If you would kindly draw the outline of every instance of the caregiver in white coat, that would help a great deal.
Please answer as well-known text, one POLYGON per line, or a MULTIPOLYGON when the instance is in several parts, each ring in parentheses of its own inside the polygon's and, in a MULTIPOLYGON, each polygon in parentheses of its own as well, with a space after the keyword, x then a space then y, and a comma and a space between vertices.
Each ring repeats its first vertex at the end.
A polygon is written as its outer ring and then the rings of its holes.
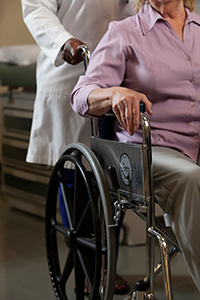
POLYGON ((37 64, 37 91, 30 140, 27 157, 27 162, 50 165, 54 165, 68 144, 79 141, 89 145, 90 125, 89 120, 78 116, 71 109, 69 98, 71 92, 80 75, 84 73, 84 68, 83 63, 74 66, 64 61, 62 57, 62 48, 69 39, 75 38, 88 46, 92 52, 106 30, 110 21, 122 19, 133 13, 134 0, 27 0, 22 0, 23 17, 26 24, 33 37, 41 49, 37 64))
MULTIPOLYGON (((134 0, 21 0, 24 21, 41 50, 37 63, 37 89, 31 133, 26 162, 50 165, 54 165, 68 144, 79 141, 89 145, 90 125, 90 121, 75 114, 71 108, 70 103, 70 94, 80 75, 84 73, 84 68, 83 63, 77 65, 82 59, 76 48, 81 44, 86 44, 92 52, 107 29, 109 22, 113 20, 120 20, 133 14, 134 0)), ((118 275, 116 276, 115 293, 126 293, 128 286, 126 282, 118 275)), ((68 173, 70 176, 70 169, 68 173)))

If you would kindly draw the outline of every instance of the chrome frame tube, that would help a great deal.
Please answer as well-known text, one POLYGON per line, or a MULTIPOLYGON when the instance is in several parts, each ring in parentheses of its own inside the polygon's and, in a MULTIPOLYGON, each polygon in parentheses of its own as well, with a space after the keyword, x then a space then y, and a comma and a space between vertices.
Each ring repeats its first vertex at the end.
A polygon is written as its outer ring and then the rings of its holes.
POLYGON ((91 119, 91 133, 92 137, 97 138, 98 136, 99 130, 99 126, 98 119, 92 118, 91 119))
POLYGON ((169 260, 169 255, 168 246, 166 240, 161 233, 158 232, 152 227, 148 229, 148 233, 150 237, 154 237, 158 240, 160 248, 162 262, 163 268, 163 276, 165 287, 166 295, 166 299, 169 300, 173 300, 173 294, 172 287, 171 274, 169 260))
POLYGON ((81 45, 78 47, 76 48, 79 50, 81 50, 81 54, 83 55, 83 58, 85 70, 86 72, 90 59, 91 53, 88 47, 86 46, 88 45, 83 45, 85 44, 81 45))
MULTIPOLYGON (((88 47, 86 46, 88 45, 81 45, 77 48, 80 49, 83 56, 84 65, 85 71, 85 73, 89 64, 91 53, 88 47)), ((92 137, 96 137, 97 139, 98 135, 99 129, 98 123, 98 119, 92 118, 91 119, 91 133, 92 137)))
MULTIPOLYGON (((152 162, 151 143, 151 139, 150 126, 149 121, 147 117, 144 113, 141 113, 141 121, 143 136, 143 146, 148 148, 147 149, 147 154, 149 175, 148 175, 150 194, 150 198, 148 202, 147 200, 147 216, 146 229, 148 232, 148 229, 155 226, 155 204, 153 192, 153 181, 152 162)), ((150 294, 154 294, 154 262, 155 242, 153 238, 151 236, 147 235, 147 251, 146 255, 147 267, 147 277, 149 278, 150 282, 150 287, 149 292, 150 294)))
MULTIPOLYGON (((168 254, 169 258, 169 262, 177 256, 177 254, 181 253, 180 252, 176 247, 172 247, 169 252, 168 254)), ((154 277, 158 276, 159 275, 163 268, 162 261, 158 263, 157 264, 154 268, 154 277)))

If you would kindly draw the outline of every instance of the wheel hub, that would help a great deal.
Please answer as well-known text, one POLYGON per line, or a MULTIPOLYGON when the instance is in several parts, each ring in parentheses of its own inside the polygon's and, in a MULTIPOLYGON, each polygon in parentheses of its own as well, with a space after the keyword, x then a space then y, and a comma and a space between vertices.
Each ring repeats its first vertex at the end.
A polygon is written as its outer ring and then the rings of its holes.
POLYGON ((75 238, 74 234, 71 230, 67 230, 65 234, 65 242, 68 248, 72 248, 74 246, 75 242, 75 238))

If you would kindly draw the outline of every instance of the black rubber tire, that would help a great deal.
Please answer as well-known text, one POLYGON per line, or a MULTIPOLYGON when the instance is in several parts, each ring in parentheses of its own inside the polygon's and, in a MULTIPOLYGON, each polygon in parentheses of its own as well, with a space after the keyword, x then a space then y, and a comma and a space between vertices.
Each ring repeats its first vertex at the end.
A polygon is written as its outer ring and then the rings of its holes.
POLYGON ((80 143, 76 143, 68 146, 63 154, 53 169, 50 179, 48 189, 46 205, 45 227, 46 235, 46 248, 48 264, 50 276, 54 291, 57 300, 65 300, 69 299, 66 286, 70 276, 74 271, 75 297, 72 299, 80 300, 84 299, 84 294, 85 280, 87 280, 90 290, 90 300, 96 300, 98 299, 109 300, 113 299, 114 286, 115 280, 116 256, 116 240, 115 227, 113 227, 113 211, 103 172, 98 160, 90 148, 80 143), (58 206, 58 191, 59 185, 61 185, 65 200, 65 206, 70 223, 70 229, 63 227, 58 206), (64 167, 66 162, 71 162, 75 167, 75 173, 74 196, 72 196, 67 184, 64 174, 64 167), (59 240, 64 238, 67 257, 63 262, 59 250, 59 240), (104 270, 104 261, 106 261, 107 276, 105 285, 104 270), (89 200, 86 204, 84 200, 84 192, 89 200))

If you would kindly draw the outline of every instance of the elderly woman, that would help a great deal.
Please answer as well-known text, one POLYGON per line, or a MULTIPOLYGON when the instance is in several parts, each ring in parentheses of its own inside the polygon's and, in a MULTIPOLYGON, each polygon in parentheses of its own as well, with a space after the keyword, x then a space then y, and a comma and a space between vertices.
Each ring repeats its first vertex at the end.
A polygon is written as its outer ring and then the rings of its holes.
POLYGON ((182 249, 185 260, 191 275, 200 292, 200 241, 199 237, 200 225, 200 168, 197 164, 200 142, 200 16, 193 12, 194 0, 138 0, 136 4, 137 14, 122 21, 111 23, 107 32, 102 39, 93 54, 86 75, 80 78, 72 94, 71 103, 74 111, 85 117, 92 116, 101 117, 112 108, 117 118, 115 125, 116 140, 129 143, 142 142, 141 131, 139 127, 139 105, 140 101, 144 103, 151 124, 155 196, 164 211, 170 215, 172 223, 172 228, 182 249))

